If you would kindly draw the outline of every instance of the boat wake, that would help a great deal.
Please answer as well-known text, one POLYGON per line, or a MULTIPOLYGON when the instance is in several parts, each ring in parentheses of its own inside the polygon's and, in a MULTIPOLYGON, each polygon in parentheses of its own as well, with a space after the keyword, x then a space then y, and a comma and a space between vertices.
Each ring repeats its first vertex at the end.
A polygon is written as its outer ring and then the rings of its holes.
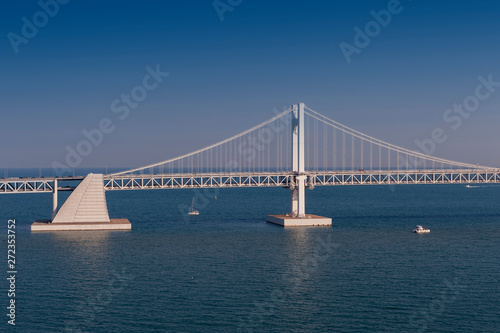
POLYGON ((464 187, 469 188, 478 188, 493 187, 497 187, 500 185, 498 184, 486 184, 484 185, 467 185, 464 187))

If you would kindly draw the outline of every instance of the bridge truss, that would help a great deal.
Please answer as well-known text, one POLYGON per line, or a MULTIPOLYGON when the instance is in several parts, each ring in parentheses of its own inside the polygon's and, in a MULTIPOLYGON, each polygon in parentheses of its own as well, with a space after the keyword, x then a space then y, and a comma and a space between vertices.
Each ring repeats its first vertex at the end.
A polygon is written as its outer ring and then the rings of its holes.
MULTIPOLYGON (((500 172, 489 170, 473 170, 458 169, 454 170, 421 170, 389 171, 340 171, 318 172, 307 172, 306 187, 311 189, 317 186, 362 185, 435 184, 477 184, 500 183, 500 172)), ((105 190, 129 190, 162 189, 217 188, 240 187, 281 187, 292 188, 296 186, 294 173, 272 173, 266 174, 232 173, 215 175, 211 174, 178 174, 122 176, 118 177, 105 177, 105 190)))

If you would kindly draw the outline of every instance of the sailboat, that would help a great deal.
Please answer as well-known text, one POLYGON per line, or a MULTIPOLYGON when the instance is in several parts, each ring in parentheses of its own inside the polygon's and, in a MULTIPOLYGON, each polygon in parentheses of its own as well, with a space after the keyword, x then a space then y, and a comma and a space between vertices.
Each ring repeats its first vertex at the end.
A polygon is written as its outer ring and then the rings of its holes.
POLYGON ((190 209, 188 213, 188 215, 199 215, 199 212, 198 211, 194 209, 194 196, 192 202, 192 203, 190 207, 190 209))

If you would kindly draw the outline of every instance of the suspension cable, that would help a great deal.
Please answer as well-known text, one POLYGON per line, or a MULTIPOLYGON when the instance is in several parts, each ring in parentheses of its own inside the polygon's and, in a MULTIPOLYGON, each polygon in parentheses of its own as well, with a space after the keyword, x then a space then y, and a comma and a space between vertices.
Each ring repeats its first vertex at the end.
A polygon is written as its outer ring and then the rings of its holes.
POLYGON ((448 160, 427 155, 397 146, 391 144, 367 135, 363 133, 357 131, 344 125, 337 122, 311 109, 306 106, 306 109, 312 112, 312 113, 305 111, 306 114, 310 116, 342 131, 348 134, 378 145, 382 145, 384 148, 391 149, 395 151, 399 151, 403 153, 407 153, 413 156, 423 158, 423 159, 434 160, 437 162, 468 168, 474 168, 472 169, 482 168, 491 169, 488 167, 475 165, 448 160))

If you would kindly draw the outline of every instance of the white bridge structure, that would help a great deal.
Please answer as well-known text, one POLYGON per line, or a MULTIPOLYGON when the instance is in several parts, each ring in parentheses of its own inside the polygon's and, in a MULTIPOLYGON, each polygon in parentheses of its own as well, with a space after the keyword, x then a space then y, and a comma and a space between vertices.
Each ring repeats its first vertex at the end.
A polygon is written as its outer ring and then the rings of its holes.
MULTIPOLYGON (((68 221, 77 213, 75 206, 79 206, 79 219, 89 222, 92 218, 89 207, 78 205, 82 202, 96 202, 87 197, 100 191, 94 186, 101 187, 106 191, 127 190, 204 188, 245 187, 283 187, 291 190, 291 208, 288 213, 280 215, 268 215, 267 221, 286 226, 315 225, 331 225, 331 219, 305 213, 305 190, 316 186, 357 185, 438 184, 500 183, 500 169, 444 159, 397 146, 362 133, 339 123, 300 103, 294 105, 264 122, 232 137, 193 152, 146 166, 109 174, 102 175, 102 182, 93 180, 94 188, 73 203, 71 210, 64 205, 58 209, 57 191, 75 189, 74 182, 82 181, 84 177, 25 178, 10 178, 0 179, 0 193, 27 193, 50 192, 54 194, 52 223, 80 223, 68 221), (70 186, 58 186, 67 181, 70 186), (85 219, 82 215, 88 214, 90 218, 85 219)), ((105 206, 105 196, 101 195, 99 201, 104 200, 104 207, 100 201, 100 214, 105 206)))

